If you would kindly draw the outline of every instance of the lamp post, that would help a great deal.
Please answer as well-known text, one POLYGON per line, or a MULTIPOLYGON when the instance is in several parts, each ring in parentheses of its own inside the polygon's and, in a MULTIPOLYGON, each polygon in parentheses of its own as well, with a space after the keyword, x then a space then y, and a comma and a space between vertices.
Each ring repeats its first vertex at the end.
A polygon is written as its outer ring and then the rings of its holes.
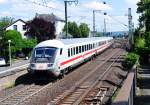
POLYGON ((9 61, 11 67, 11 47, 10 46, 11 40, 8 40, 9 48, 9 61))
POLYGON ((106 30, 106 20, 105 15, 107 15, 106 11, 104 14, 104 33, 103 33, 105 37, 107 35, 106 30))

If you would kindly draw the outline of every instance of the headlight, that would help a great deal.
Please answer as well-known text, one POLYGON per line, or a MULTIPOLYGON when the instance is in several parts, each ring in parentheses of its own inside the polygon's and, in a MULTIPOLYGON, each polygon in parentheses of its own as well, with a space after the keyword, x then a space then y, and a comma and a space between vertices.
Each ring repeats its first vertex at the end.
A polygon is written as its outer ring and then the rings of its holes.
POLYGON ((47 64, 48 68, 49 67, 53 66, 53 64, 47 64))
POLYGON ((35 64, 34 64, 29 65, 33 68, 34 66, 35 68, 35 64))

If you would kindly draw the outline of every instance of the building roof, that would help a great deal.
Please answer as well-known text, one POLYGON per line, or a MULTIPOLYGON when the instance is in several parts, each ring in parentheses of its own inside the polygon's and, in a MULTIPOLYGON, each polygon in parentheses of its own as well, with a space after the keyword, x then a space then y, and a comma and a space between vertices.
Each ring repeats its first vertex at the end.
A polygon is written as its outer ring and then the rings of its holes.
POLYGON ((48 22, 52 22, 52 23, 56 21, 59 21, 64 22, 64 20, 59 17, 58 17, 52 13, 50 14, 40 14, 36 13, 36 16, 34 17, 43 19, 48 22))
POLYGON ((26 24, 26 22, 21 19, 19 19, 17 20, 3 28, 3 30, 14 24, 19 21, 20 21, 26 24))

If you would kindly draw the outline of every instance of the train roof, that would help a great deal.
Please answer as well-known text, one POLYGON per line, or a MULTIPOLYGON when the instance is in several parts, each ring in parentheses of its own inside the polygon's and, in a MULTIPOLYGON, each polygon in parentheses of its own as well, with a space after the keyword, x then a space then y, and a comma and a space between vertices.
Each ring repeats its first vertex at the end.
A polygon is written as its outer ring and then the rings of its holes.
POLYGON ((60 48, 64 46, 75 45, 73 44, 84 43, 91 42, 102 41, 114 39, 111 37, 93 37, 91 38, 77 38, 65 39, 61 39, 55 40, 57 39, 53 40, 50 40, 44 41, 38 44, 35 48, 40 47, 46 47, 44 46, 50 47, 48 46, 60 48))

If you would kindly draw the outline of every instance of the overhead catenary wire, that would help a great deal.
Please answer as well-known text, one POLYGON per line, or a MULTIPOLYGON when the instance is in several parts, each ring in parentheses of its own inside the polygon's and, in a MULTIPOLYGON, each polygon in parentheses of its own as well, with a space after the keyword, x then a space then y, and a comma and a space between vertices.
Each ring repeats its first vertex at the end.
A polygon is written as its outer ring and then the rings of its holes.
MULTIPOLYGON (((123 27, 122 28, 129 30, 128 29, 128 25, 126 25, 126 24, 122 22, 110 15, 106 14, 106 13, 107 12, 101 12, 103 11, 99 12, 99 14, 100 12, 103 16, 105 13, 107 17, 108 15, 110 18, 120 24, 117 25, 121 24, 119 25, 123 27)), ((104 22, 107 24, 107 21, 104 22)), ((117 24, 113 24, 111 25, 115 25, 117 24)))
MULTIPOLYGON (((64 10, 58 9, 47 5, 48 1, 47 3, 47 0, 41 0, 41 4, 40 2, 38 2, 30 0, 23 0, 34 4, 41 6, 52 9, 58 11, 62 13, 64 13, 64 10)), ((113 16, 107 14, 107 15, 117 22, 121 24, 127 29, 128 29, 128 25, 127 25, 113 17, 113 16)), ((72 0, 76 2, 74 3, 77 4, 77 0, 72 0)), ((70 2, 68 0, 66 1, 70 2)), ((83 17, 82 19, 84 19, 83 17)), ((80 18, 79 20, 81 20, 80 18)), ((71 0, 71 2, 72 2, 72 1, 71 0)))
POLYGON ((112 19, 121 24, 126 28, 128 29, 128 25, 127 25, 124 23, 118 20, 112 16, 107 14, 107 16, 108 16, 112 19))
POLYGON ((48 8, 53 9, 60 12, 65 12, 63 10, 59 9, 57 9, 53 7, 48 6, 46 1, 44 0, 42 0, 43 4, 41 3, 39 3, 34 1, 28 0, 23 0, 34 4, 48 8))

